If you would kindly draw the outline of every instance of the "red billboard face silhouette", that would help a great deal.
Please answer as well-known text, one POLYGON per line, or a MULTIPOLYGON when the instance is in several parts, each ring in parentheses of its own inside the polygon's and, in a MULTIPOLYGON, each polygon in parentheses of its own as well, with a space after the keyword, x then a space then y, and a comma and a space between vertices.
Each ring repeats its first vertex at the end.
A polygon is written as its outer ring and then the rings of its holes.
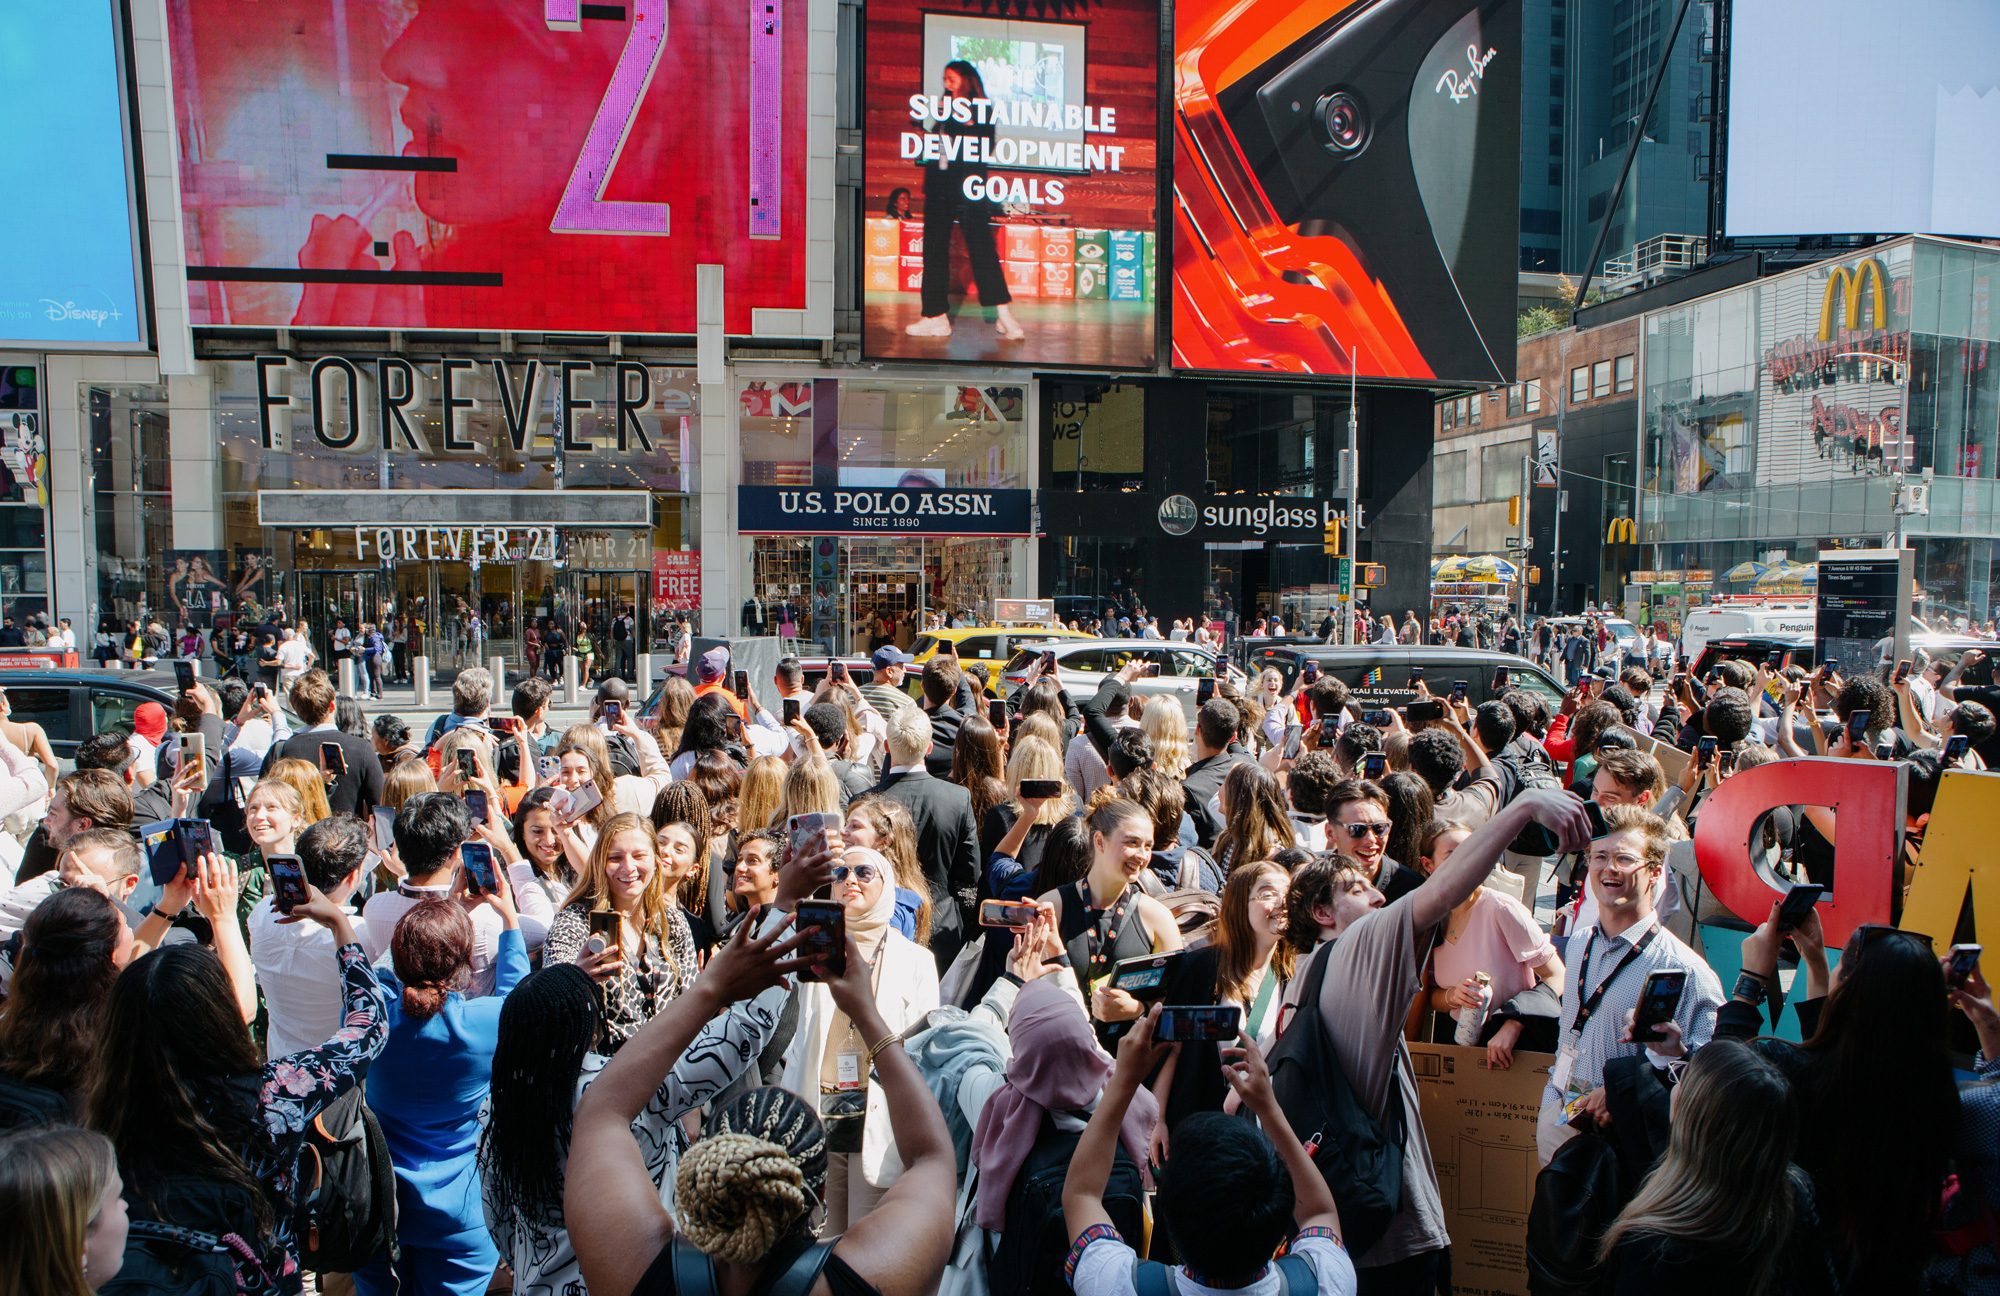
POLYGON ((301 0, 279 20, 229 0, 191 0, 174 10, 173 38, 194 322, 201 324, 691 332, 696 264, 725 265, 730 332, 750 333, 752 309, 803 309, 806 44, 804 0, 775 0, 755 24, 748 7, 711 0, 636 0, 585 9, 574 0, 424 0, 413 9, 395 0, 301 0))

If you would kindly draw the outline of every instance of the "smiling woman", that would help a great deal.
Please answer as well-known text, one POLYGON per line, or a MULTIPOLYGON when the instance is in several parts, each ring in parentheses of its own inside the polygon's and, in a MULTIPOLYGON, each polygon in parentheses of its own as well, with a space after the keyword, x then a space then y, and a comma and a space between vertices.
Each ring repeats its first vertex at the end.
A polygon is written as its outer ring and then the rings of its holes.
POLYGON ((1120 797, 1103 802, 1088 818, 1092 844, 1092 862, 1085 878, 1041 895, 1040 902, 1055 908, 1059 933, 1082 986, 1095 987, 1089 1006, 1101 1042, 1114 1043, 1128 1022, 1141 1015, 1142 1006, 1131 994, 1108 985, 1108 978, 1120 960, 1182 949, 1183 937, 1169 909, 1140 889, 1140 875, 1151 864, 1154 832, 1151 813, 1137 802, 1120 797))

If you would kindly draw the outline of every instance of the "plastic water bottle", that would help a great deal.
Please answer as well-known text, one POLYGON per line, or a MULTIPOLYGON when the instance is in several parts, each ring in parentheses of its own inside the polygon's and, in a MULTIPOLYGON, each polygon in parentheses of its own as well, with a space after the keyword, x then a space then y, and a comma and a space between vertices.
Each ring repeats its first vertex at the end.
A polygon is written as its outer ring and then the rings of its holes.
POLYGON ((1479 1001, 1476 1006, 1454 1009, 1453 1015, 1456 1022, 1455 1043, 1461 1046, 1476 1046, 1490 1012, 1492 994, 1490 975, 1479 971, 1474 977, 1479 1001))

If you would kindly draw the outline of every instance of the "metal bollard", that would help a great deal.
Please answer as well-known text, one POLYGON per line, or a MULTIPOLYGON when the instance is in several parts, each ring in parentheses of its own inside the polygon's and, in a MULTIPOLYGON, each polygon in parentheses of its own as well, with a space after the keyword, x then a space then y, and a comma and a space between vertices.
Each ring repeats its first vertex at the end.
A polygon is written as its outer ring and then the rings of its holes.
POLYGON ((572 707, 578 705, 579 679, 579 660, 572 654, 565 654, 563 658, 563 678, 562 683, 564 706, 572 707))
POLYGON ((653 654, 647 652, 637 653, 635 660, 637 674, 634 701, 640 704, 650 696, 654 680, 653 654))
POLYGON ((194 671, 197 679, 211 675, 213 671, 213 660, 207 657, 198 655, 190 659, 193 663, 194 671))
POLYGON ((337 663, 338 670, 337 689, 337 696, 351 698, 357 696, 357 673, 355 661, 351 658, 342 658, 337 663))
POLYGON ((420 710, 429 708, 432 678, 430 658, 420 655, 410 659, 411 675, 415 691, 414 707, 420 710))
POLYGON ((502 705, 502 698, 506 690, 506 658, 500 654, 488 658, 486 664, 493 681, 493 699, 496 706, 502 705))

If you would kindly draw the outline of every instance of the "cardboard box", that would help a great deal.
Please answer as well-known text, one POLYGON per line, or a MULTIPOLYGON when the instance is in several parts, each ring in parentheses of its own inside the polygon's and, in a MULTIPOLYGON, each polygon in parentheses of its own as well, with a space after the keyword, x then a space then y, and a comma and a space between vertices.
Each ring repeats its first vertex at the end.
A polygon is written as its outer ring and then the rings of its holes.
POLYGON ((1063 227, 1046 227, 1041 230, 1041 250, 1039 256, 1044 263, 1072 264, 1075 259, 1075 229, 1063 227))
POLYGON ((1010 224, 1003 227, 1002 259, 1006 261, 1041 261, 1042 229, 1038 226, 1010 224))
POLYGON ((1110 300, 1144 301, 1141 237, 1138 231, 1109 231, 1110 300))
POLYGON ((1080 229, 1075 231, 1073 242, 1076 273, 1074 291, 1076 298, 1100 300, 1108 298, 1109 272, 1109 230, 1080 229))
POLYGON ((901 221, 888 217, 870 217, 865 220, 864 256, 868 258, 894 258, 902 254, 899 250, 901 221))
POLYGON ((1041 261, 1040 297, 1071 299, 1074 295, 1074 266, 1067 262, 1041 261))
POLYGON ((1529 1296, 1525 1251, 1526 1226, 1539 1165, 1535 1128, 1542 1094, 1554 1056, 1517 1051, 1510 1071, 1487 1070, 1484 1049, 1418 1043, 1409 1045, 1421 1116, 1437 1175, 1452 1252, 1452 1286, 1463 1296, 1529 1296))
POLYGON ((903 257, 899 259, 900 271, 900 290, 906 292, 920 292, 922 288, 923 268, 923 257, 903 257))
POLYGON ((1040 297, 1042 264, 1037 260, 1010 260, 1002 261, 1002 267, 1010 297, 1018 299, 1040 297))
POLYGON ((923 227, 922 220, 901 220, 899 224, 899 246, 898 255, 904 257, 922 257, 924 248, 923 227))
POLYGON ((899 257, 891 256, 882 257, 870 256, 864 259, 864 292, 872 293, 881 292, 893 293, 901 290, 899 257))

